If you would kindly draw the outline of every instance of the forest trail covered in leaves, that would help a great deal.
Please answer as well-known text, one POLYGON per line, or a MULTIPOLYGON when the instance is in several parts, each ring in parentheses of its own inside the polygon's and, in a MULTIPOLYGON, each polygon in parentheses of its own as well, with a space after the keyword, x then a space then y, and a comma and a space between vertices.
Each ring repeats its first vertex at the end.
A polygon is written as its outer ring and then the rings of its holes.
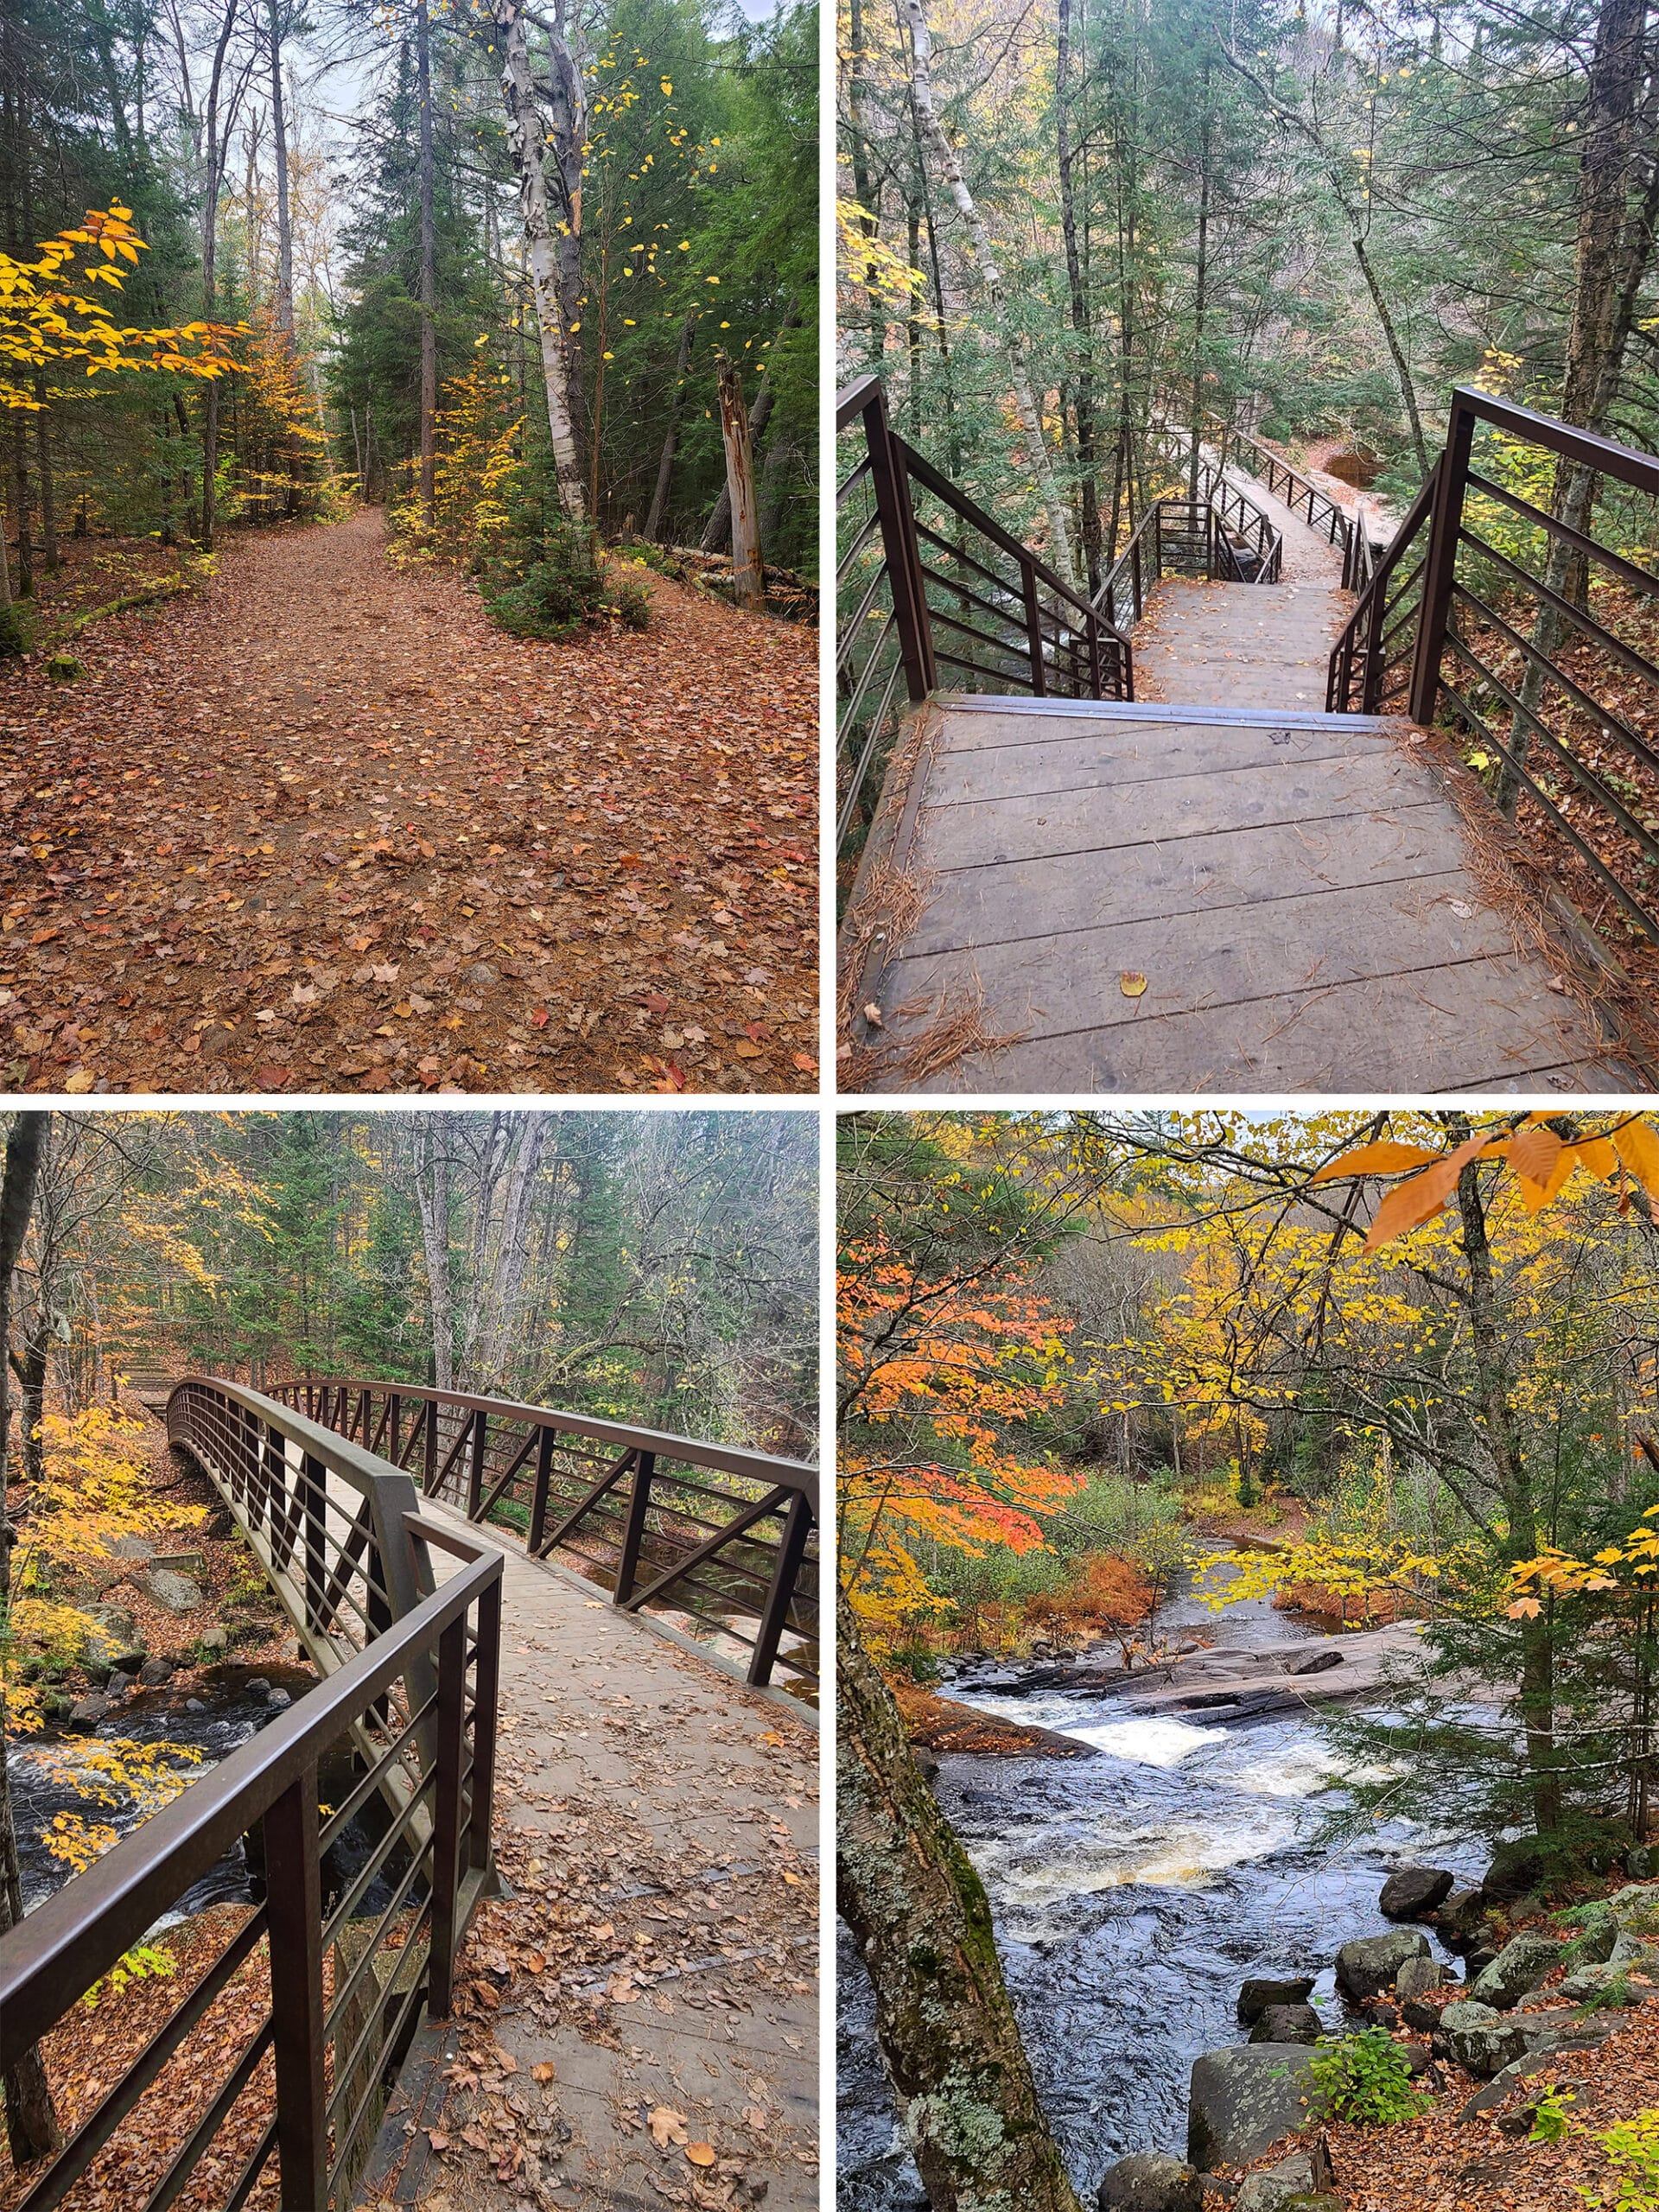
POLYGON ((503 635, 453 573, 388 564, 378 510, 341 522, 266 531, 235 544, 200 593, 96 626, 77 642, 86 671, 73 683, 49 683, 38 658, 0 679, 0 798, 10 835, 1 842, 0 1014, 8 1025, 5 1088, 82 1091, 810 1090, 816 1071, 816 632, 747 613, 652 576, 651 626, 547 645, 503 635))

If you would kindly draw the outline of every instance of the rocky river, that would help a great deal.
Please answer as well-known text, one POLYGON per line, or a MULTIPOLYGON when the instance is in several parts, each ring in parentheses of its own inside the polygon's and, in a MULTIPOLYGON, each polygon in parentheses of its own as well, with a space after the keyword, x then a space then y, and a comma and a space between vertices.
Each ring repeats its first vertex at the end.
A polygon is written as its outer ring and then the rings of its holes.
MULTIPOLYGON (((1090 1747, 1089 1758, 942 1756, 934 1787, 988 1886, 1006 1972, 1043 2101, 1080 2193, 1090 2202, 1105 2168, 1128 2152, 1185 2152, 1190 2069, 1199 2053, 1245 2040, 1236 2003, 1246 1977, 1316 1974, 1313 1999, 1333 2032, 1343 2024, 1331 1967, 1340 1944, 1379 1931, 1378 1892, 1392 1866, 1425 1856, 1465 1877, 1477 1876, 1487 1855, 1478 1844, 1397 1820, 1350 1844, 1321 1840, 1322 1815, 1340 1802, 1343 1779, 1313 1710, 1284 1711, 1250 1694, 1198 1712, 1126 1711, 1121 1698, 1081 1681, 1014 1688, 1008 1670, 981 1667, 940 1686, 948 1695, 986 1712, 1058 1731, 1090 1747)), ((841 2212, 906 2212, 925 2201, 901 2139, 872 2031, 873 1998, 856 1952, 842 1930, 838 1948, 838 2172, 841 2212)), ((1298 1662, 1281 1648, 1303 1642, 1321 1689, 1329 1653, 1347 1645, 1252 1599, 1211 1612, 1185 1594, 1164 1607, 1158 1629, 1169 1643, 1196 1630, 1244 1658, 1236 1669, 1248 1680, 1253 1652, 1276 1669, 1298 1662)))

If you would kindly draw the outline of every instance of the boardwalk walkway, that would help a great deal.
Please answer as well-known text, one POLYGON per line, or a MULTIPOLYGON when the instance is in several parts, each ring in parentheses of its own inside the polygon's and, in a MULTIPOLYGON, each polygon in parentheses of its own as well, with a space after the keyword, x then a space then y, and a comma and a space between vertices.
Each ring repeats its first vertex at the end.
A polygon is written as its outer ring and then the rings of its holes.
MULTIPOLYGON (((518 2212, 518 2208, 743 2207, 765 2201, 767 2212, 811 2212, 817 2203, 817 1732, 781 1695, 750 1691, 639 1621, 613 1612, 590 1583, 505 1546, 497 1859, 510 1895, 481 1907, 468 1937, 455 2018, 423 2034, 389 2112, 361 2202, 442 2212, 518 2212)), ((428 1499, 422 1510, 478 1541, 479 1529, 428 1499)))
POLYGON ((1286 581, 1272 586, 1165 580, 1135 633, 1135 704, 946 695, 929 703, 888 861, 915 925, 897 929, 859 979, 857 1004, 876 1006, 889 1069, 872 1087, 984 1093, 1630 1090, 1643 1084, 1614 1056, 1553 964, 1488 893, 1440 774, 1409 742, 1407 724, 1323 712, 1327 654, 1352 601, 1340 588, 1340 556, 1250 479, 1238 479, 1284 530, 1286 581), (927 1043, 967 1007, 1000 1044, 912 1078, 906 1065, 928 1065, 927 1043))

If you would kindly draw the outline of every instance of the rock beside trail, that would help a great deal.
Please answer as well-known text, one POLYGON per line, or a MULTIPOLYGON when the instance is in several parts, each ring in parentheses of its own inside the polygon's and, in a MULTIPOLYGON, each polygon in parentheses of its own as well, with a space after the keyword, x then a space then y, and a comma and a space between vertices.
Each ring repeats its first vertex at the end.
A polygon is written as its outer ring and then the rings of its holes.
POLYGON ((1644 1993, 1630 1988, 1629 1979, 1632 1973, 1651 1974, 1656 1962, 1648 1946, 1630 1932, 1619 1928, 1601 1959, 1590 1958, 1565 1976, 1556 1994, 1560 1999, 1578 2005, 1594 1999, 1629 2005, 1642 2002, 1644 1993))
POLYGON ((1435 2055, 1451 2058, 1477 2078, 1489 2078, 1507 2065, 1526 2055, 1529 2047, 1525 2031, 1495 2008, 1476 2000, 1462 2000, 1445 2007, 1433 2037, 1435 2055))
POLYGON ((1099 2185, 1096 2201, 1100 2212, 1205 2212, 1201 2178, 1192 2166, 1166 2154, 1134 2154, 1116 2162, 1105 2174, 1099 2185))
POLYGON ((1357 2000, 1380 1994, 1393 1985, 1398 1968, 1409 1958, 1427 1958, 1430 1949, 1424 1936, 1402 1930, 1370 1937, 1356 1939, 1342 1946, 1336 1957, 1336 1973, 1338 1984, 1357 2000))
POLYGON ((1511 1938, 1492 1962, 1484 1969, 1471 1987, 1471 1999, 1506 2012, 1516 2005, 1520 1999, 1536 1987, 1560 1961, 1564 1945, 1535 1930, 1525 1929, 1511 1938))
POLYGON ((1190 2164, 1201 2172, 1245 2164, 1305 2122, 1314 2091, 1308 2069, 1316 2053, 1311 2046, 1249 2044, 1204 2053, 1192 2064, 1189 2100, 1187 2154, 1190 2164))
POLYGON ((1237 2001, 1237 2017, 1243 2024, 1252 2024, 1268 2006, 1304 2004, 1310 1997, 1314 1986, 1314 1976, 1282 1979, 1255 1977, 1247 1979, 1241 1986, 1237 2001))
POLYGON ((1315 2008, 1309 2003, 1269 2005, 1264 2007, 1253 2024, 1249 2039, 1249 2044, 1307 2044, 1316 2042, 1324 2031, 1324 2024, 1315 2008))
POLYGON ((229 1639, 228 1631, 222 1624, 213 1624, 202 1630, 198 1640, 202 1649, 210 1655, 223 1654, 228 1648, 229 1639))
POLYGON ((156 1656, 145 1659, 138 1669, 137 1680, 143 1687, 157 1687, 166 1682, 176 1670, 175 1663, 170 1659, 156 1656))
POLYGON ((168 1567, 149 1570, 137 1577, 138 1586, 146 1595, 168 1612, 179 1617, 199 1610, 207 1602, 200 1585, 189 1576, 168 1567))
POLYGON ((1447 1870, 1421 1866, 1407 1866, 1395 1869, 1384 1883, 1379 1899, 1380 1910, 1389 1919, 1402 1921, 1416 1920, 1434 1910, 1452 1890, 1455 1877, 1447 1870))

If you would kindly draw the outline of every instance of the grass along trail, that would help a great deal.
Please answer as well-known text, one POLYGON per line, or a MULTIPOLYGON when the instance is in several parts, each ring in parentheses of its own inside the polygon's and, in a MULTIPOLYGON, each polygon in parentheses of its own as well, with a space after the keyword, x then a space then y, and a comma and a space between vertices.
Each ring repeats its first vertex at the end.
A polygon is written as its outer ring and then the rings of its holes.
POLYGON ((302 525, 234 540, 200 593, 97 625, 76 643, 86 672, 73 684, 51 683, 38 657, 0 677, 0 1017, 7 1024, 0 1084, 17 1091, 811 1090, 816 1080, 817 633, 747 613, 654 577, 651 627, 540 644, 496 631, 471 587, 448 571, 391 568, 375 510, 334 525, 302 525))

